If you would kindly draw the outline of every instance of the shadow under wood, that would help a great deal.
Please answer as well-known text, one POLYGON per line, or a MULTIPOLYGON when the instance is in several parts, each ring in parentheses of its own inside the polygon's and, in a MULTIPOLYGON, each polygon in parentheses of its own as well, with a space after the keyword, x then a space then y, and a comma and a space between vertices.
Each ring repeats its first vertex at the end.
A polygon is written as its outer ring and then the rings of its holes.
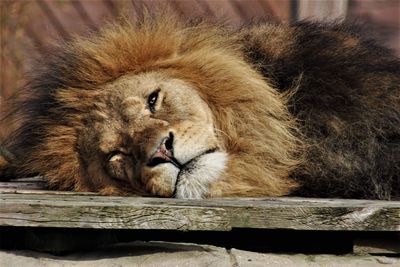
POLYGON ((377 238, 394 242, 400 241, 399 233, 393 232, 366 232, 322 231, 276 230, 250 229, 234 229, 228 232, 199 231, 187 232, 167 230, 112 230, 90 229, 44 228, 0 227, 0 249, 19 250, 32 250, 60 254, 66 254, 84 250, 88 251, 96 249, 112 249, 113 245, 135 241, 161 241, 187 243, 205 244, 228 248, 233 248, 257 252, 331 254, 344 254, 353 252, 353 240, 377 238))

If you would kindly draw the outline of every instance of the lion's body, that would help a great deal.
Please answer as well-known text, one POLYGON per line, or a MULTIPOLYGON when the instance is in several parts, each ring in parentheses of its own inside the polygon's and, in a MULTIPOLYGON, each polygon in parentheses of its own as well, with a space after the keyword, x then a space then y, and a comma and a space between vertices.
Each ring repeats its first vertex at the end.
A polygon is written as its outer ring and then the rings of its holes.
POLYGON ((126 194, 132 192, 162 196, 193 198, 221 196, 279 196, 294 193, 305 196, 353 197, 360 198, 387 198, 400 195, 400 61, 388 51, 359 36, 342 25, 322 25, 303 23, 291 26, 264 24, 246 27, 234 32, 205 24, 186 26, 168 15, 155 20, 147 19, 135 26, 129 24, 114 26, 88 39, 80 39, 51 52, 45 62, 36 67, 26 88, 30 96, 20 102, 14 116, 22 125, 4 144, 18 159, 18 175, 40 173, 47 177, 51 186, 58 189, 99 192, 103 194, 126 194))
POLYGON ((284 92, 297 88, 290 104, 290 111, 298 119, 307 144, 305 163, 292 174, 304 185, 296 193, 309 196, 325 196, 389 198, 400 195, 400 61, 390 51, 379 46, 373 40, 362 38, 360 29, 341 24, 316 24, 304 22, 290 27, 281 27, 269 26, 253 28, 245 45, 251 61, 259 64, 264 75, 273 79, 279 91, 284 92), (275 42, 268 42, 266 31, 276 38, 275 42))

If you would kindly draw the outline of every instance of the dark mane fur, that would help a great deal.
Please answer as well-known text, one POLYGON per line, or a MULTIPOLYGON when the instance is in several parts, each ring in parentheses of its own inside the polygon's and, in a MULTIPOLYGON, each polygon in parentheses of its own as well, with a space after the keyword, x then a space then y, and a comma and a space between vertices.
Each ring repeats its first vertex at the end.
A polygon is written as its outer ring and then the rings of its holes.
POLYGON ((245 41, 247 54, 250 60, 258 65, 263 75, 273 80, 280 91, 285 92, 296 89, 290 105, 291 112, 298 118, 308 143, 306 163, 292 175, 304 185, 296 193, 305 196, 376 198, 388 199, 392 196, 400 196, 400 61, 390 50, 382 47, 373 40, 361 36, 362 30, 354 24, 338 23, 320 23, 303 21, 293 24, 294 29, 291 33, 294 41, 277 57, 269 56, 264 47, 257 41, 245 41))

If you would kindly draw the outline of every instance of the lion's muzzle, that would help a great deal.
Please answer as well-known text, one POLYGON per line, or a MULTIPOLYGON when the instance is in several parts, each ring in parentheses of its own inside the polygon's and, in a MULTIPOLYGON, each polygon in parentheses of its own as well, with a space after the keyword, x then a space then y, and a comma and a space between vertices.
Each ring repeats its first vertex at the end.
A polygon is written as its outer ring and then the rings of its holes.
POLYGON ((182 168, 182 165, 174 156, 173 148, 174 136, 172 132, 170 132, 168 137, 164 137, 161 141, 159 146, 150 158, 149 162, 148 162, 147 166, 152 167, 153 167, 159 164, 166 163, 170 163, 180 169, 182 168))

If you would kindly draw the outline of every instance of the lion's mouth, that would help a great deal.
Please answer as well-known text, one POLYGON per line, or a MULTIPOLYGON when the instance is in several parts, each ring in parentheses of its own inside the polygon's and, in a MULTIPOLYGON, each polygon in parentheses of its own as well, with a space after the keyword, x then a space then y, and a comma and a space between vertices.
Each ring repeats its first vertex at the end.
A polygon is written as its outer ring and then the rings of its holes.
POLYGON ((173 195, 174 196, 176 195, 176 191, 180 180, 181 173, 186 172, 190 172, 190 170, 196 167, 195 162, 200 158, 207 154, 213 153, 217 151, 217 148, 208 149, 200 153, 184 163, 181 162, 175 158, 173 146, 174 136, 172 133, 169 133, 169 136, 162 139, 159 146, 149 159, 147 166, 154 167, 160 164, 170 163, 180 170, 176 178, 173 195))
POLYGON ((162 139, 159 146, 149 159, 147 166, 152 167, 160 164, 167 163, 171 163, 176 167, 181 170, 186 168, 192 162, 203 155, 215 152, 218 148, 212 148, 200 153, 196 156, 184 163, 182 163, 174 157, 174 148, 173 150, 174 135, 171 133, 169 133, 169 136, 162 139))
POLYGON ((207 154, 213 153, 217 151, 217 148, 211 148, 199 154, 186 162, 187 163, 182 164, 180 169, 181 171, 190 169, 193 162, 194 162, 199 158, 207 154))

